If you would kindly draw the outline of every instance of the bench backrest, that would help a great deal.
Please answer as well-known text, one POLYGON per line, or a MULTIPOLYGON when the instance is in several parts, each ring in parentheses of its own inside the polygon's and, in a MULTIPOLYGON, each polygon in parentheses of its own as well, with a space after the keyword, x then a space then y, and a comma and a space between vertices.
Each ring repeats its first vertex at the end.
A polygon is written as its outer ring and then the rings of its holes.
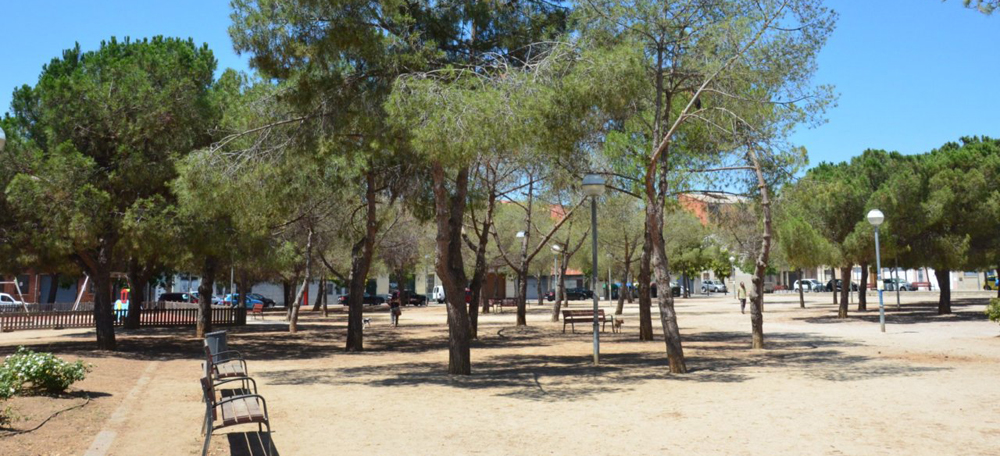
MULTIPOLYGON (((593 317, 595 311, 591 310, 563 310, 562 312, 564 317, 593 317)), ((598 317, 604 317, 604 309, 598 309, 598 317)))
POLYGON ((262 313, 264 308, 263 304, 255 304, 252 309, 252 313, 262 313))
POLYGON ((219 353, 228 350, 227 345, 227 335, 226 331, 216 331, 205 334, 205 340, 206 346, 210 348, 212 354, 219 353))

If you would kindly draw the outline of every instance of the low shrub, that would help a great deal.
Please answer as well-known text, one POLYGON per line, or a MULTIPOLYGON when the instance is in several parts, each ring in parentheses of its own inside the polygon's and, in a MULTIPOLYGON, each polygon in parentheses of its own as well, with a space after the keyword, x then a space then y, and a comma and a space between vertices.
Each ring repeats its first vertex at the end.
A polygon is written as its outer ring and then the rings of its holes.
POLYGON ((991 321, 1000 323, 1000 298, 995 298, 990 300, 990 303, 987 308, 985 312, 991 321))
POLYGON ((78 360, 72 363, 64 361, 50 353, 37 353, 24 347, 19 347, 14 354, 6 357, 0 368, 0 399, 8 398, 16 394, 29 393, 56 393, 64 391, 73 383, 84 379, 91 367, 78 360))

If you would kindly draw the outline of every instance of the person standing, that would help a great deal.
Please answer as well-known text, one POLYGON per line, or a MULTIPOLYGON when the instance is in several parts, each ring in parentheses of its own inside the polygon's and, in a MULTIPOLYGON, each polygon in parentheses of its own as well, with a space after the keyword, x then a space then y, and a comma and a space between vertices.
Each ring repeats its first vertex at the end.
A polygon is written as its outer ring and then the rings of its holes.
POLYGON ((745 312, 745 308, 747 297, 747 291, 745 287, 745 283, 741 282, 738 290, 737 291, 737 298, 740 302, 741 308, 741 314, 745 312))

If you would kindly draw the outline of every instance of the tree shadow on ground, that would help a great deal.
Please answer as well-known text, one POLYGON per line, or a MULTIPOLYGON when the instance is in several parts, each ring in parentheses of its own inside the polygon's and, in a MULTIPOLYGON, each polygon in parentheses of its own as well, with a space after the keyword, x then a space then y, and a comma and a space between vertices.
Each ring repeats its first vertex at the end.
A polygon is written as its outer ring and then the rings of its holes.
MULTIPOLYGON (((987 316, 980 310, 969 307, 987 304, 987 300, 983 299, 968 298, 952 300, 952 314, 938 315, 938 302, 903 303, 898 310, 895 302, 885 304, 886 323, 908 325, 930 323, 979 321, 987 321, 987 316)), ((867 311, 857 311, 853 306, 848 313, 848 318, 838 318, 835 309, 826 315, 809 317, 793 317, 793 319, 807 323, 826 324, 859 321, 874 323, 879 323, 878 303, 876 298, 875 303, 869 302, 867 311)))
POLYGON ((297 386, 321 384, 352 384, 378 387, 423 386, 429 385, 491 391, 496 395, 534 401, 560 401, 592 398, 600 394, 626 391, 645 381, 668 381, 734 383, 748 381, 763 371, 780 371, 818 380, 833 381, 854 381, 885 377, 911 376, 943 369, 917 366, 896 361, 887 362, 865 356, 849 355, 837 349, 857 345, 837 339, 815 335, 782 333, 768 335, 769 350, 751 351, 746 348, 746 334, 734 332, 697 333, 685 339, 692 355, 686 359, 692 372, 684 375, 669 375, 665 356, 662 352, 605 354, 601 359, 601 365, 594 367, 589 355, 502 354, 481 358, 473 351, 473 374, 469 376, 449 376, 444 364, 435 362, 379 363, 377 359, 365 366, 336 368, 298 369, 264 372, 258 375, 273 385, 297 386))

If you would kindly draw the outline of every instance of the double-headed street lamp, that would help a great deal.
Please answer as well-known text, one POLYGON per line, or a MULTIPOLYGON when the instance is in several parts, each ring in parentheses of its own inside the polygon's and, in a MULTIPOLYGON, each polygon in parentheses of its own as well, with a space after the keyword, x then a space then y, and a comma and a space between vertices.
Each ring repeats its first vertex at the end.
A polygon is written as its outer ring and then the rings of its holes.
POLYGON ((879 227, 884 221, 884 215, 879 209, 872 209, 867 215, 867 219, 870 224, 874 226, 875 230, 875 241, 877 269, 876 281, 879 299, 879 315, 881 332, 885 333, 885 320, 883 296, 883 291, 884 287, 882 282, 880 260, 879 233, 879 227))
MULTIPOLYGON (((591 197, 591 211, 592 225, 591 229, 592 245, 592 288, 596 288, 598 270, 597 253, 598 249, 597 240, 597 198, 605 192, 605 182, 603 176, 596 174, 587 174, 583 179, 582 185, 584 194, 591 197)), ((595 366, 599 364, 599 326, 598 317, 599 307, 598 294, 593 293, 593 357, 595 366)))

